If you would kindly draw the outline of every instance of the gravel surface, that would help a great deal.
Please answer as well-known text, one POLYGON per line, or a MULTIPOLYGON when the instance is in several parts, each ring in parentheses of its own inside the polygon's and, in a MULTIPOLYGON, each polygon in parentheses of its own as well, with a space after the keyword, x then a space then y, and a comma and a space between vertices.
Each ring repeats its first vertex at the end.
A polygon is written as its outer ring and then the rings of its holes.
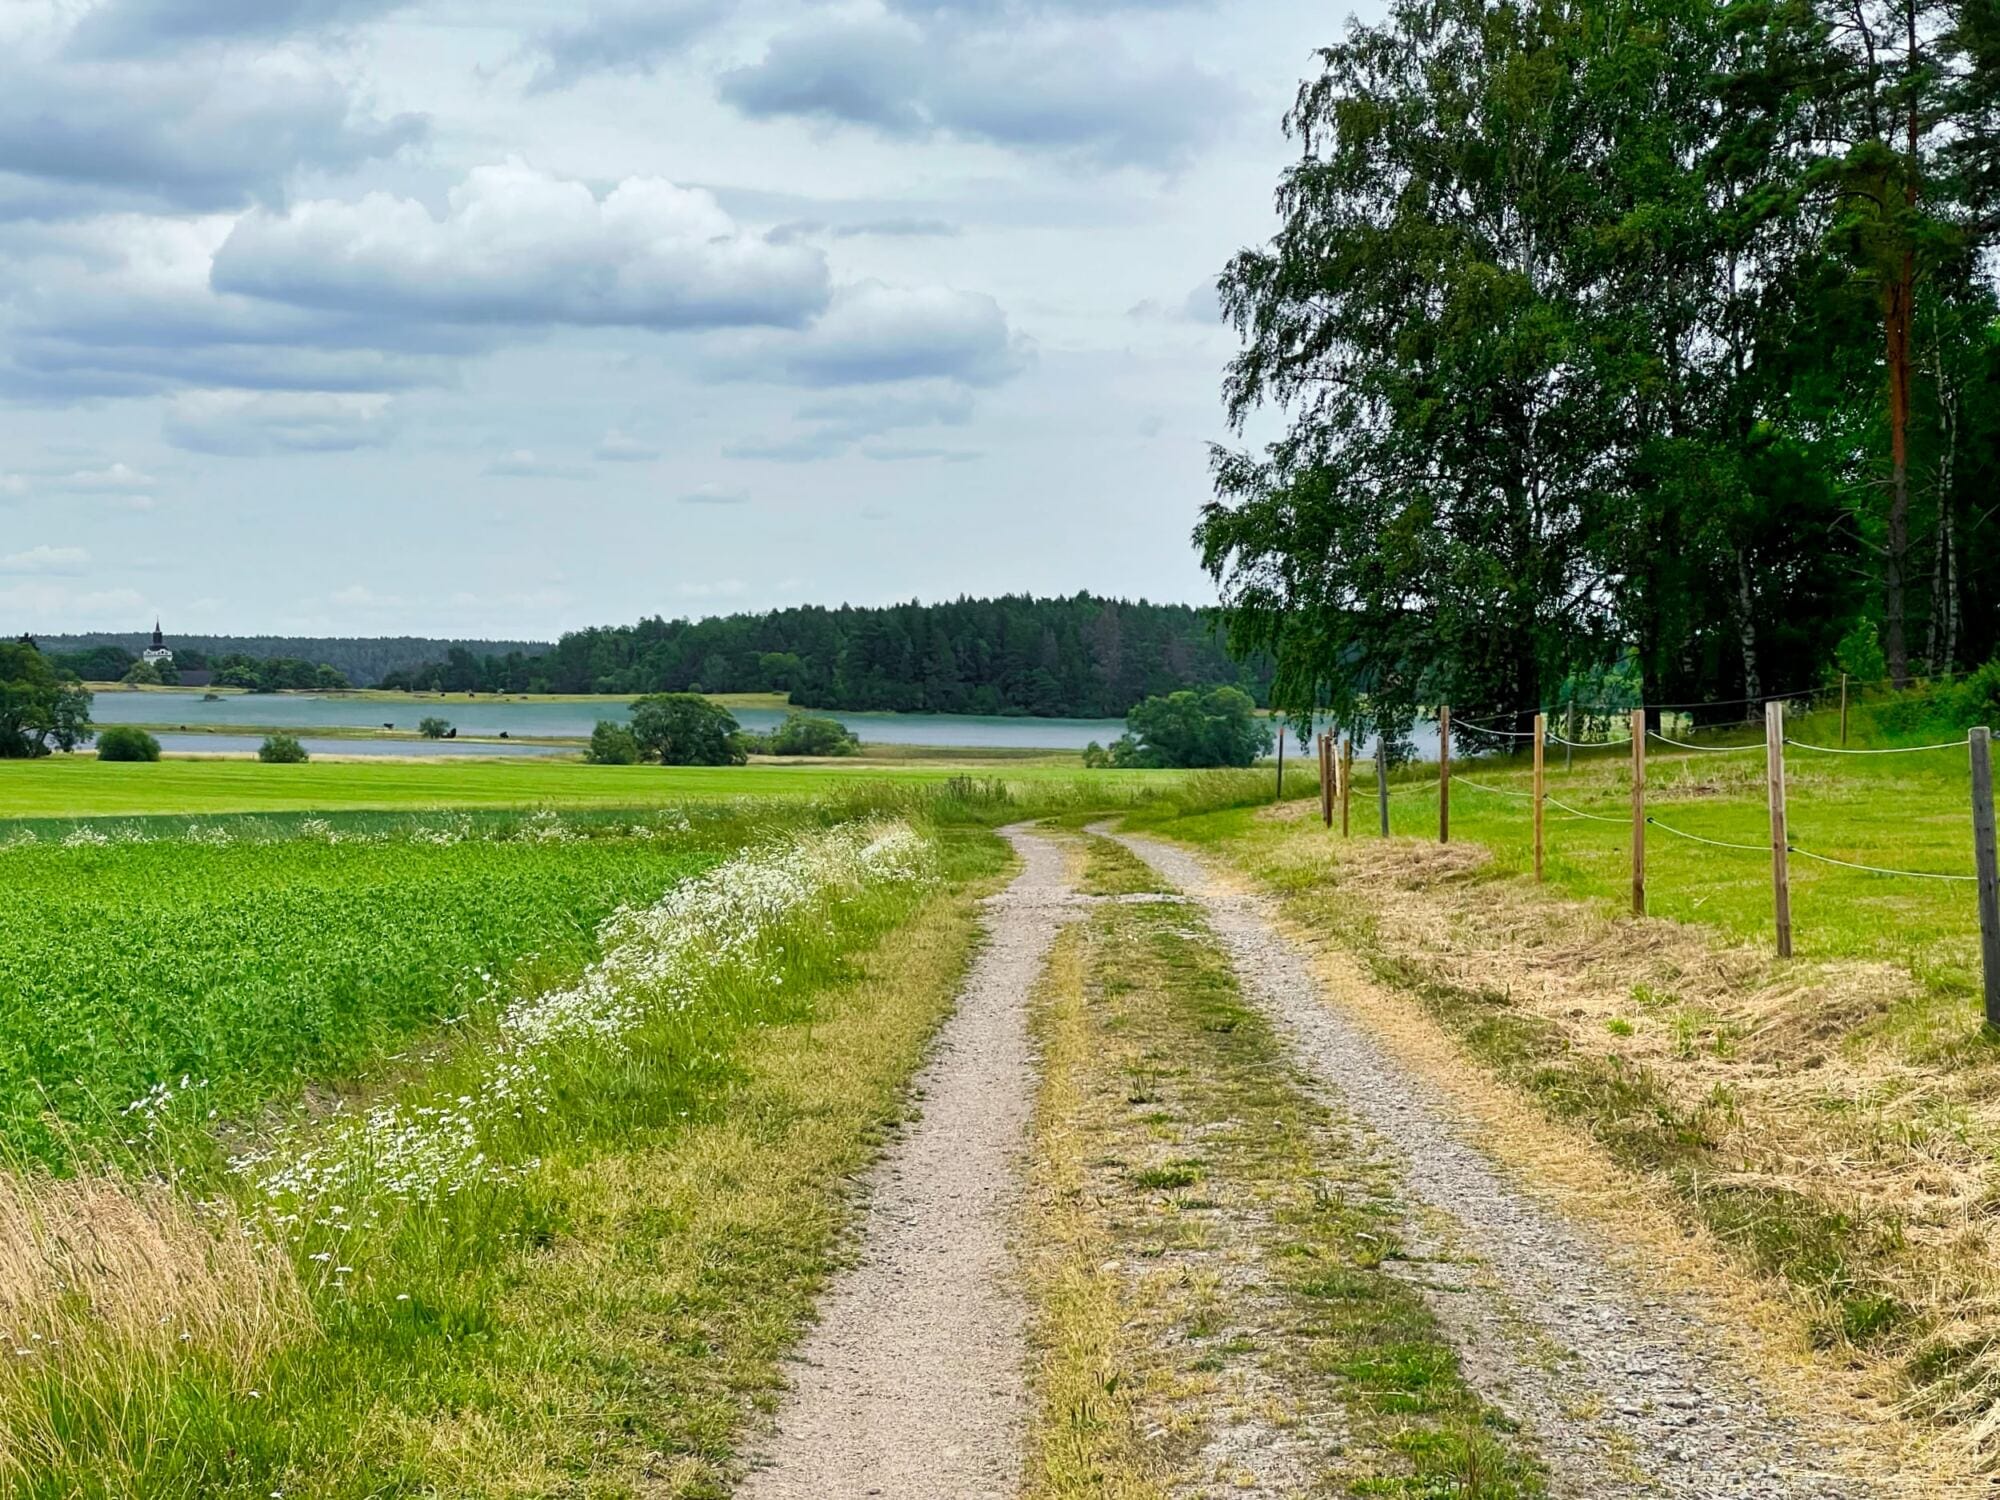
POLYGON ((1116 836, 1160 875, 1200 903, 1231 956, 1246 994, 1270 1013, 1307 1073, 1377 1137, 1375 1145, 1399 1166, 1410 1211, 1410 1244, 1433 1257, 1412 1268, 1465 1352, 1467 1373, 1489 1398, 1526 1424, 1551 1471, 1555 1494, 1580 1497, 1667 1496, 1680 1500, 1860 1500, 1880 1493, 1838 1469, 1767 1404, 1690 1303, 1644 1292, 1581 1229, 1511 1184, 1468 1139, 1465 1124, 1441 1094, 1386 1053, 1361 1026, 1324 998, 1308 963, 1277 927, 1265 902, 1213 880, 1200 860, 1181 848, 1137 836, 1116 836))
POLYGON ((988 902, 987 939, 931 1060, 917 1080, 922 1118, 902 1134, 870 1179, 860 1263, 837 1280, 806 1343, 762 1461, 737 1492, 745 1500, 848 1500, 871 1495, 900 1500, 1012 1500, 1019 1490, 1026 1415, 1024 1358, 1027 1312, 1009 1239, 1017 1221, 1034 1085, 1025 1007, 1059 928, 1089 907, 1067 885, 1063 850, 1049 839, 1005 829, 1025 866, 1008 888, 988 902))

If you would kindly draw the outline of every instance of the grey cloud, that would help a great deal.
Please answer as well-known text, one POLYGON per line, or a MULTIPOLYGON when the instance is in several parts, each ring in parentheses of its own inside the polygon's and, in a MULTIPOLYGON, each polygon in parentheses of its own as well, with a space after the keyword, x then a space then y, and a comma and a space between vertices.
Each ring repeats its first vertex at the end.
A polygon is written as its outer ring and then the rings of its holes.
POLYGON ((1126 56, 1111 33, 1071 34, 1015 27, 979 33, 874 20, 827 25, 779 35, 759 63, 725 74, 720 84, 723 99, 751 118, 789 117, 858 125, 907 139, 941 133, 1016 149, 1074 154, 1102 163, 1169 168, 1184 162, 1237 106, 1236 93, 1219 78, 1191 64, 1148 65, 1126 56))
MULTIPOLYGON (((824 398, 801 406, 794 415, 802 430, 787 438, 739 443, 724 450, 728 457, 792 463, 801 463, 839 456, 861 441, 895 431, 938 426, 964 426, 973 415, 973 400, 965 390, 949 386, 901 391, 881 391, 824 398)), ((883 449, 885 455, 898 456, 897 450, 883 449)))
POLYGON ((937 461, 957 464, 974 461, 982 456, 978 451, 916 446, 868 445, 861 449, 863 456, 873 461, 886 462, 937 461))
POLYGON ((530 50, 541 62, 529 85, 532 92, 567 88, 596 73, 647 73, 663 60, 678 53, 727 14, 722 0, 656 0, 652 3, 597 6, 581 23, 544 32, 533 41, 530 50))
POLYGON ((427 123, 414 114, 381 119, 360 109, 348 89, 319 62, 281 51, 147 62, 71 63, 20 52, 0 60, 0 173, 75 186, 83 193, 72 213, 116 205, 212 210, 278 197, 288 176, 302 167, 338 171, 393 154, 424 137, 427 123))
POLYGON ((326 393, 264 394, 230 391, 190 392, 176 399, 163 418, 163 436, 170 444, 187 450, 222 456, 256 456, 279 452, 339 452, 383 445, 394 432, 394 413, 388 397, 377 395, 343 395, 326 393))
POLYGON ((410 0, 111 0, 88 13, 79 23, 69 46, 79 53, 131 54, 207 41, 277 37, 371 20, 402 8, 410 0))
POLYGON ((734 506, 748 503, 749 494, 742 489, 711 484, 704 484, 689 492, 682 494, 679 498, 681 504, 724 506, 734 506))
POLYGON ((942 219, 914 217, 892 217, 846 223, 832 223, 816 220, 794 220, 775 226, 766 237, 775 243, 788 243, 818 236, 836 239, 878 238, 932 238, 957 237, 963 232, 958 225, 942 219))
POLYGON ((972 386, 994 385, 1018 373, 1028 359, 1024 343, 1013 335, 1003 309, 989 296, 940 287, 900 288, 869 280, 839 289, 820 318, 796 333, 739 337, 726 351, 719 368, 734 375, 811 386, 866 385, 921 380, 944 380, 972 386))
POLYGON ((651 178, 629 178, 601 199, 581 182, 559 179, 517 161, 475 169, 451 194, 448 212, 440 221, 420 203, 376 192, 356 202, 320 201, 298 204, 283 215, 255 211, 240 221, 216 255, 212 279, 216 289, 311 308, 397 314, 441 322, 689 328, 801 324, 827 304, 828 280, 824 258, 809 248, 777 245, 742 233, 707 193, 651 178))

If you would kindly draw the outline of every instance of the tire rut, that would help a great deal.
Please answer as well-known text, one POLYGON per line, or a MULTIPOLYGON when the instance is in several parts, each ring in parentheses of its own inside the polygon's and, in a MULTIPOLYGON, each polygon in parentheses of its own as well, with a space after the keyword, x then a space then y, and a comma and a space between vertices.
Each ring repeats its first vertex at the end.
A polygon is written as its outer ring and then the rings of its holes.
POLYGON ((1245 994, 1269 1013, 1308 1074, 1369 1131, 1399 1170, 1410 1211, 1409 1241, 1433 1257, 1414 1268, 1464 1352, 1467 1372, 1493 1401, 1527 1424, 1560 1496, 1667 1496, 1677 1500, 1865 1500, 1881 1493, 1841 1468, 1771 1407, 1688 1302, 1643 1291, 1576 1227, 1510 1183, 1467 1138, 1445 1098, 1387 1054, 1367 1031, 1325 998, 1309 964, 1278 928, 1265 901, 1215 882, 1200 859, 1181 848, 1139 836, 1107 833, 1201 906, 1232 959, 1245 994))

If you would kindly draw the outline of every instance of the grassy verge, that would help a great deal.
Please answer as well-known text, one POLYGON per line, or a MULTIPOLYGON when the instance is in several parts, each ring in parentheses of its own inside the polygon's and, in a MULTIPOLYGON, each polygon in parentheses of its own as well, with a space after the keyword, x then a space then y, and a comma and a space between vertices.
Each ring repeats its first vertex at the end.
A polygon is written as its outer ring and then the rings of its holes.
POLYGON ((1833 957, 1791 964, 1697 926, 1614 916, 1598 904, 1538 889, 1513 871, 1511 858, 1468 845, 1327 836, 1315 823, 1223 814, 1182 821, 1171 831, 1213 847, 1278 896, 1307 941, 1356 954, 1392 995, 1405 996, 1458 1039, 1468 1054, 1558 1119, 1586 1131, 1618 1162, 1657 1185, 1659 1200, 1709 1231, 1798 1309, 1803 1330, 1830 1358, 1874 1372, 1880 1386, 1991 1453, 1994 1433, 1987 1417, 2000 1386, 1993 1311, 2000 1297, 1990 1205, 2000 1198, 2000 1134, 1989 1105, 2000 1093, 2000 1055, 1938 989, 1885 962, 1833 957))
MULTIPOLYGON (((1541 1470, 1503 1420, 1477 1399, 1421 1295, 1395 1268, 1403 1255, 1394 1181, 1358 1147, 1350 1124, 1318 1105, 1300 1086, 1267 1022, 1241 998, 1225 956, 1185 906, 1111 905, 1062 939, 1034 1012, 1046 1070, 1037 1123, 1031 1239, 1040 1407, 1028 1493, 1038 1497, 1232 1492, 1509 1497, 1542 1493, 1541 1470)), ((1150 875, 1127 855, 1093 840, 1090 887, 1104 894, 1151 889, 1150 875)))
MULTIPOLYGON (((0 1452, 6 1493, 28 1496, 727 1495, 736 1438, 839 1253, 847 1184, 900 1113, 903 1089, 960 979, 976 927, 973 900, 1005 861, 1000 842, 977 830, 937 836, 930 881, 869 877, 877 848, 901 862, 907 835, 833 833, 718 868, 708 886, 640 921, 629 960, 492 1025, 351 1112, 329 1116, 307 1101, 244 1172, 248 1195, 196 1207, 177 1194, 107 1182, 21 1181, 35 1218, 67 1213, 63 1244, 137 1224, 163 1249, 150 1276, 79 1277, 50 1239, 20 1241, 42 1255, 49 1296, 10 1303, 10 1333, 37 1348, 0 1374, 0 1452)), ((0 1248, 18 1217, 0 1210, 0 1248)))

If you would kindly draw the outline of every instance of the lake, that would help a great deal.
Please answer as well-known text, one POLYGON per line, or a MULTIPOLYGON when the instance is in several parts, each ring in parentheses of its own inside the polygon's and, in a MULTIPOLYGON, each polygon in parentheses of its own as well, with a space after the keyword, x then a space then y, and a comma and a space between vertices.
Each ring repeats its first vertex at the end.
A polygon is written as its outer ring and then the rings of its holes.
MULTIPOLYGON (((585 739, 599 719, 627 720, 628 700, 576 703, 490 699, 445 703, 428 700, 362 700, 306 694, 265 695, 230 694, 205 703, 200 691, 181 692, 106 692, 95 695, 92 716, 99 725, 126 723, 182 725, 193 731, 245 726, 280 728, 303 734, 314 728, 379 728, 387 724, 413 731, 421 718, 434 715, 447 719, 465 735, 585 739)), ((1092 740, 1108 744, 1125 731, 1123 721, 829 712, 868 742, 908 745, 1001 749, 1080 750, 1092 740)), ((449 742, 340 740, 326 741, 325 753, 552 753, 548 747, 471 746, 449 742)), ((247 745, 223 744, 224 736, 203 733, 191 744, 178 735, 161 734, 162 746, 175 750, 257 748, 254 738, 247 745)), ((745 730, 768 731, 783 721, 784 710, 743 708, 731 710, 745 730)))

